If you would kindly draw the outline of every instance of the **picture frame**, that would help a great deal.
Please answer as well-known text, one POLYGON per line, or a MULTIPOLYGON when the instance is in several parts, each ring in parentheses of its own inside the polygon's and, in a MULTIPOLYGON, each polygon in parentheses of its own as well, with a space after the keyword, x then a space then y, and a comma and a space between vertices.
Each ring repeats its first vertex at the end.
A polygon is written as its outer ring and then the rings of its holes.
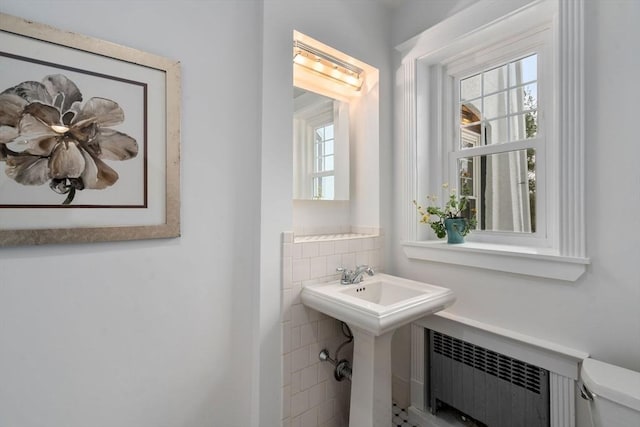
POLYGON ((0 13, 0 163, 0 246, 33 245, 60 243, 81 243, 180 237, 180 123, 181 71, 179 62, 153 54, 0 13))

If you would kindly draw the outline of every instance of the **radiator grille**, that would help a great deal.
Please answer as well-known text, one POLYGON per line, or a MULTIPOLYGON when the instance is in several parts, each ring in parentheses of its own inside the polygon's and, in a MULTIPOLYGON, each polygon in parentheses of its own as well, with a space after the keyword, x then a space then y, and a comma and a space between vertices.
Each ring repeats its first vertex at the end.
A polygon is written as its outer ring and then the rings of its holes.
POLYGON ((527 363, 479 346, 430 330, 430 359, 431 385, 430 396, 432 411, 437 412, 437 401, 445 403, 490 426, 506 426, 519 425, 518 419, 523 419, 523 426, 549 426, 549 392, 548 371, 527 363))
POLYGON ((434 352, 494 376, 518 386, 525 388, 535 393, 540 394, 541 381, 540 380, 540 374, 541 368, 472 344, 434 331, 433 348, 434 352))

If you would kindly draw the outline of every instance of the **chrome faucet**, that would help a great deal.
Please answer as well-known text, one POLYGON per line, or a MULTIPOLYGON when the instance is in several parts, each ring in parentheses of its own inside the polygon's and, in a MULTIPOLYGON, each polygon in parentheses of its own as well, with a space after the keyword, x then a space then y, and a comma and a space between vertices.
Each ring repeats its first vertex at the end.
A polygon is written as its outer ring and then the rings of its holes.
POLYGON ((341 282, 343 285, 360 283, 363 279, 364 272, 370 276, 374 276, 374 270, 367 265, 360 265, 356 267, 355 271, 348 270, 342 267, 339 267, 335 270, 342 273, 341 282))

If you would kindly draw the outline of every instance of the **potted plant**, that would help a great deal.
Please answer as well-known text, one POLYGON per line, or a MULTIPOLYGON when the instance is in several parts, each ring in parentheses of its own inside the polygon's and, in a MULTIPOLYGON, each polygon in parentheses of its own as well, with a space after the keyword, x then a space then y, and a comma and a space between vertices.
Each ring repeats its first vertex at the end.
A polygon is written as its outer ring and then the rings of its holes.
MULTIPOLYGON (((464 237, 473 229, 475 229, 477 222, 476 220, 475 209, 468 209, 469 203, 467 196, 459 196, 456 189, 451 189, 447 200, 442 207, 437 205, 437 196, 431 195, 427 196, 428 206, 424 207, 418 204, 416 200, 412 201, 420 215, 420 223, 429 224, 438 238, 448 237, 448 243, 464 243, 464 237)), ((443 189, 448 189, 448 184, 443 184, 443 189)))

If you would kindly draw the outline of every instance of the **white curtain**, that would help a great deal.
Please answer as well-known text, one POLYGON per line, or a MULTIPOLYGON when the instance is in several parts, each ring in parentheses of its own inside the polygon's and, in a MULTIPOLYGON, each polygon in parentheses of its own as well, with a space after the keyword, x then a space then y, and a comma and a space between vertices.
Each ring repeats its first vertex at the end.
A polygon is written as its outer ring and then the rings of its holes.
POLYGON ((531 232, 531 220, 529 196, 526 149, 486 156, 486 174, 485 225, 487 230, 523 232, 531 232))
POLYGON ((334 142, 335 182, 335 200, 349 200, 349 177, 350 171, 349 164, 350 160, 349 155, 349 103, 334 100, 333 106, 334 124, 334 142))
POLYGON ((313 130, 306 119, 294 117, 293 126, 293 134, 294 138, 293 151, 294 171, 293 194, 295 199, 311 199, 313 195, 313 184, 311 179, 313 155, 313 130))

